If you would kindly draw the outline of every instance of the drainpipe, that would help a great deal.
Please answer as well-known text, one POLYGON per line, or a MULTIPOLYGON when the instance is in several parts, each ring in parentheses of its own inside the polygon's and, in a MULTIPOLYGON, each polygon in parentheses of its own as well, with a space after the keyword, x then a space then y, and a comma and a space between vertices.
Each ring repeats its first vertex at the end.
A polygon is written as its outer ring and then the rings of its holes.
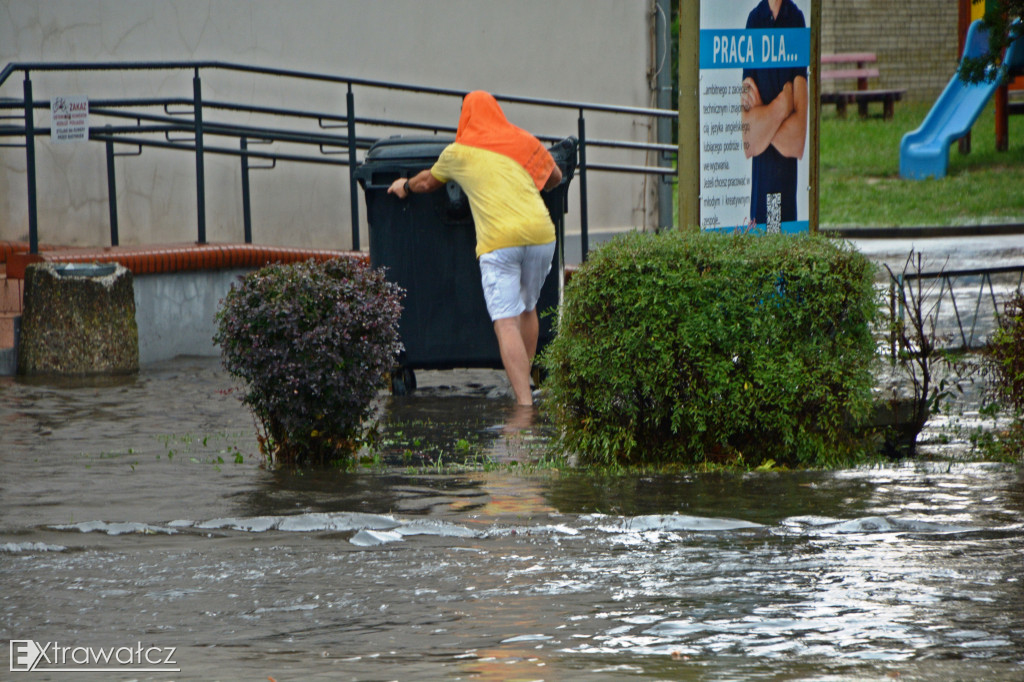
MULTIPOLYGON (((656 106, 660 109, 674 109, 672 100, 671 47, 671 0, 655 0, 655 31, 656 43, 654 68, 656 73, 656 106)), ((671 174, 657 177, 658 186, 658 230, 673 228, 672 178, 671 174)), ((670 118, 658 117, 656 125, 658 143, 672 145, 672 126, 670 118)), ((658 166, 672 168, 672 160, 666 152, 658 152, 658 166)))

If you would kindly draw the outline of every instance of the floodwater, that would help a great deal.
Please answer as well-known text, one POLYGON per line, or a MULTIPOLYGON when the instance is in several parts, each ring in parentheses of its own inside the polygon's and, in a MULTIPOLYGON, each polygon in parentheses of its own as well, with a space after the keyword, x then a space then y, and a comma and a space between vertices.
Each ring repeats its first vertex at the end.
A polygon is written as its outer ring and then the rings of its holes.
POLYGON ((416 395, 382 400, 381 456, 352 470, 291 474, 260 468, 252 421, 215 359, 180 358, 128 379, 56 384, 0 379, 0 643, 19 655, 0 665, 3 679, 273 680, 643 680, 1024 680, 1024 481, 1019 468, 943 459, 844 471, 627 477, 531 468, 549 435, 542 420, 521 431, 497 372, 422 372, 416 395), (102 673, 83 673, 85 652, 120 648, 124 661, 102 673), (22 660, 24 640, 32 640, 44 653, 32 661, 22 660), (148 663, 124 651, 151 650, 148 663))

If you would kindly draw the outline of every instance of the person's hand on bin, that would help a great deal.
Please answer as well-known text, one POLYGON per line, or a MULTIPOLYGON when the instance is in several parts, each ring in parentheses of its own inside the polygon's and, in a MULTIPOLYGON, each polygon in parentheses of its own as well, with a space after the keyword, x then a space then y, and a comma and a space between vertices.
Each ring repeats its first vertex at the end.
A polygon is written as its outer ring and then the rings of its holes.
POLYGON ((408 178, 398 178, 392 183, 387 191, 388 194, 394 194, 400 199, 404 199, 411 193, 409 189, 409 182, 408 178))

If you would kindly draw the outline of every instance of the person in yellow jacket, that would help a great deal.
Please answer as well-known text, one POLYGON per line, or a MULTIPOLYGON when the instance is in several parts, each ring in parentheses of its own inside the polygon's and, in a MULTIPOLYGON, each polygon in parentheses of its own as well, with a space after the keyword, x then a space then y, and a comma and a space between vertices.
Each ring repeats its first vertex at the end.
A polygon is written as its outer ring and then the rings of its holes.
POLYGON ((504 367, 519 405, 533 405, 529 374, 538 345, 539 323, 536 308, 542 286, 550 270, 555 247, 555 227, 539 191, 552 189, 561 182, 562 174, 550 153, 536 137, 508 122, 495 98, 484 91, 473 91, 464 98, 455 141, 444 149, 433 166, 408 179, 399 178, 387 190, 402 200, 410 194, 436 191, 452 180, 459 184, 468 199, 475 224, 476 252, 480 267, 485 301, 494 326, 504 367))

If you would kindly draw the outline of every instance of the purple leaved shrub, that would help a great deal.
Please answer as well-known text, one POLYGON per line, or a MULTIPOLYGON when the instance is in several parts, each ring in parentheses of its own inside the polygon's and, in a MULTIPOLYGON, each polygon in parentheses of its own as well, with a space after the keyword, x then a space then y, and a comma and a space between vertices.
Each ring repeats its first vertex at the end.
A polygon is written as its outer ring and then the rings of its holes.
POLYGON ((267 266, 244 277, 227 294, 218 313, 214 342, 220 346, 224 368, 247 384, 243 401, 250 407, 260 428, 259 443, 266 457, 279 466, 327 465, 355 454, 363 442, 374 396, 384 385, 401 349, 398 328, 403 290, 385 279, 383 272, 350 257, 324 261, 267 266))

